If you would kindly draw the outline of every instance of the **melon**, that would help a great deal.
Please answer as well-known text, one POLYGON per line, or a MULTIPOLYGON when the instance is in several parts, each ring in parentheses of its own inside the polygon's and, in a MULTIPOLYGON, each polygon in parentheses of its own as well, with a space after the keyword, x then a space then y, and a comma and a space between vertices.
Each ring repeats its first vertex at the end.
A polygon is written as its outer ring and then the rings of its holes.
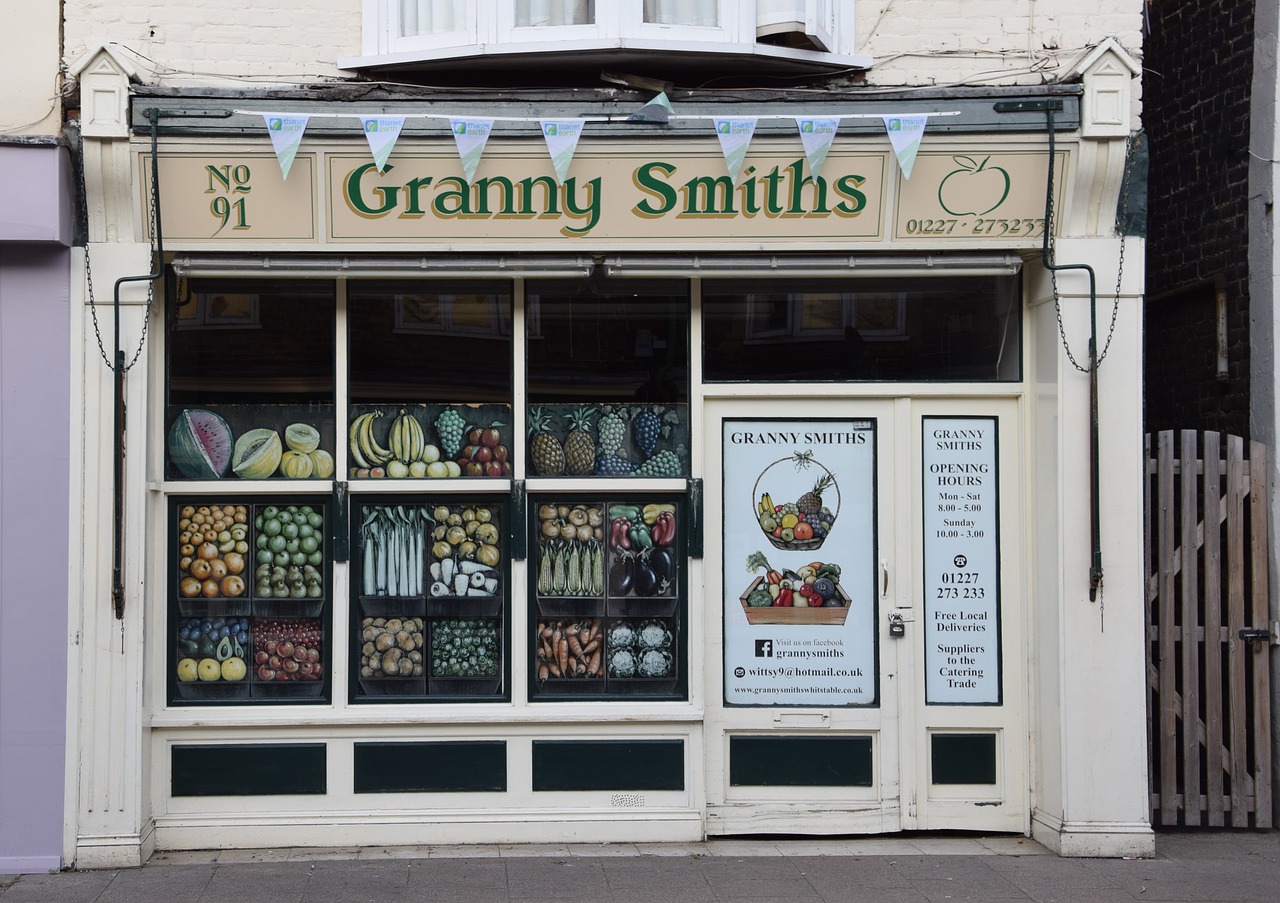
POLYGON ((304 423, 296 423, 286 426, 284 441, 290 450, 304 454, 308 454, 318 447, 321 439, 320 434, 312 425, 304 423))
POLYGON ((233 434, 227 422, 218 414, 212 411, 200 409, 188 409, 182 411, 174 421, 169 431, 168 444, 170 460, 179 473, 190 479, 217 479, 225 476, 231 463, 233 448, 233 434))
POLYGON ((279 466, 282 458, 283 450, 279 434, 274 430, 262 428, 248 431, 236 440, 232 455, 232 470, 242 479, 266 479, 273 475, 279 466))

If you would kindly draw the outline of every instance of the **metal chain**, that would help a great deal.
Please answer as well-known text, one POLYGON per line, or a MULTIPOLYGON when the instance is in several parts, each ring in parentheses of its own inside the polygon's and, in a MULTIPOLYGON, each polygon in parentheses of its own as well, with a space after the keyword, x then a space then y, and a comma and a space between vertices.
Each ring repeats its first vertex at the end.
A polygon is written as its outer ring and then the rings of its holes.
MULTIPOLYGON (((1116 285, 1109 328, 1106 340, 1097 358, 1097 365, 1101 364, 1107 355, 1116 330, 1119 302, 1121 292, 1126 244, 1121 233, 1116 285)), ((1056 271, 1051 269, 1050 273, 1058 328, 1062 344, 1069 361, 1076 370, 1083 373, 1089 372, 1089 368, 1080 364, 1072 352, 1066 335, 1062 316, 1056 271)), ((1127 216, 1129 195, 1131 185, 1132 149, 1135 136, 1131 135, 1126 139, 1126 156, 1124 172, 1122 178, 1122 192, 1118 220, 1122 221, 1127 216)), ((1054 264, 1052 223, 1053 209, 1053 194, 1051 190, 1047 197, 1046 226, 1050 256, 1049 262, 1054 264)), ((1054 160, 1049 160, 1049 178, 1052 185, 1054 160)))
MULTIPOLYGON (((100 354, 110 370, 115 371, 116 363, 106 351, 97 314, 89 239, 88 235, 89 225, 88 203, 86 186, 84 145, 82 140, 81 145, 80 164, 78 168, 81 208, 81 212, 86 231, 85 242, 85 267, 87 290, 95 336, 100 354)), ((147 300, 139 343, 131 361, 121 369, 127 373, 138 361, 145 345, 154 299, 154 280, 147 282, 147 300)), ((158 199, 158 187, 153 155, 152 187, 147 213, 149 231, 154 235, 155 212, 158 199)), ((150 262, 153 271, 156 263, 156 248, 152 242, 150 262)))

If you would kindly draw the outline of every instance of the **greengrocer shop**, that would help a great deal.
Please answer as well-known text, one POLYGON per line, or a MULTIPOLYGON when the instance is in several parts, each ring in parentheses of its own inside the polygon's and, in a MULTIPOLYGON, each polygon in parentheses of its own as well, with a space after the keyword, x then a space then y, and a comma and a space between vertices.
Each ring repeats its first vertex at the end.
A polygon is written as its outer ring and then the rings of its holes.
POLYGON ((125 862, 152 849, 316 845, 683 840, 742 834, 842 835, 949 829, 1034 835, 1065 853, 1140 853, 1147 845, 1142 712, 1138 270, 1113 226, 1128 137, 1090 124, 1078 90, 937 99, 908 179, 878 116, 913 109, 866 101, 821 111, 766 104, 736 180, 702 108, 659 127, 629 122, 603 102, 559 175, 536 124, 495 104, 493 133, 469 176, 446 124, 446 101, 355 110, 348 104, 134 94, 126 138, 85 134, 93 280, 83 289, 84 504, 92 529, 75 569, 84 590, 74 744, 94 757, 76 773, 68 840, 79 862, 125 862), (845 116, 817 177, 787 116, 845 116), (265 125, 282 107, 312 115, 286 175, 265 125), (387 165, 373 163, 358 113, 407 115, 387 165), (1092 305, 1109 350, 1092 411, 1086 352, 1092 305), (1047 244, 1057 259, 1097 269, 1098 298, 1081 272, 1046 268, 1047 244), (132 364, 118 386, 104 360, 117 345, 132 364), (105 237, 113 213, 133 239, 105 237))

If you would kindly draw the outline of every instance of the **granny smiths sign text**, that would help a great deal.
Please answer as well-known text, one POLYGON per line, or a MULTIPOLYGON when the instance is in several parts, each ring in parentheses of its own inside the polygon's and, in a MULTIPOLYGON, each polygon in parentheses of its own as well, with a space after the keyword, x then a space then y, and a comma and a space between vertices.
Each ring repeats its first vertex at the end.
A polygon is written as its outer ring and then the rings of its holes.
POLYGON ((487 152, 472 180, 464 179, 455 149, 440 147, 429 153, 397 151, 381 173, 363 149, 299 154, 286 181, 271 153, 168 153, 160 157, 162 211, 167 243, 176 248, 269 241, 318 245, 498 243, 528 246, 570 240, 634 245, 754 240, 761 243, 888 242, 892 231, 897 240, 979 239, 1032 240, 1043 228, 1045 157, 1026 154, 985 155, 977 162, 918 165, 909 184, 902 180, 891 153, 833 147, 818 177, 790 144, 754 144, 738 180, 729 177, 719 149, 691 150, 684 145, 642 144, 609 152, 578 152, 566 179, 557 181, 544 147, 526 146, 487 152), (981 211, 963 225, 948 211, 981 211))

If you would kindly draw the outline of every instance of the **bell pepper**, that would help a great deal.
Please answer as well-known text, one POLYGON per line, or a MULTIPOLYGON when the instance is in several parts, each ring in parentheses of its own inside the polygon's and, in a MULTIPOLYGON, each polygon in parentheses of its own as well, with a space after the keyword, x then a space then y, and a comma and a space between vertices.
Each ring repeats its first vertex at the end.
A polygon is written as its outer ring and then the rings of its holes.
POLYGON ((651 531, 654 542, 659 546, 670 546, 674 540, 676 529, 676 524, 674 513, 666 510, 658 514, 653 524, 651 531))
POLYGON ((779 597, 776 604, 782 607, 793 607, 793 591, 789 588, 784 588, 780 590, 779 597))
POLYGON ((627 550, 631 549, 630 531, 632 527, 631 521, 624 517, 617 517, 612 521, 610 537, 610 543, 612 547, 627 550))
POLYGON ((631 546, 639 550, 650 549, 653 545, 653 539, 647 526, 641 522, 632 524, 628 534, 631 542, 631 546))

